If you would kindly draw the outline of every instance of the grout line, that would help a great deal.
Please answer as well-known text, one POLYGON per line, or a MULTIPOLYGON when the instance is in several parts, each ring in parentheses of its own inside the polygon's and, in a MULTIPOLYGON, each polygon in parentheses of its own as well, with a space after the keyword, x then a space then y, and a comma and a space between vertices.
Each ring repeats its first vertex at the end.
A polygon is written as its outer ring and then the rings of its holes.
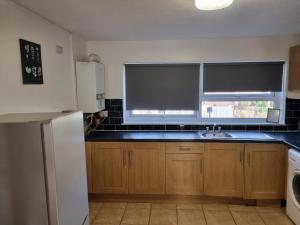
POLYGON ((152 211, 152 201, 150 204, 150 210, 149 214, 148 225, 150 224, 151 215, 152 211))
POLYGON ((204 217, 204 218, 206 225, 208 225, 207 219, 205 213, 203 206, 202 204, 202 210, 204 217))
POLYGON ((179 221, 178 216, 178 205, 176 201, 176 221, 177 219, 176 224, 178 225, 179 221))
POLYGON ((255 211, 256 213, 262 221, 263 223, 263 224, 267 225, 265 221, 258 211, 257 210, 255 207, 255 211))
POLYGON ((122 216, 120 221, 119 225, 121 225, 126 212, 127 210, 128 204, 126 201, 126 205, 122 216))
POLYGON ((96 215, 94 217, 92 221, 89 222, 92 224, 93 224, 97 217, 103 207, 103 203, 102 202, 100 207, 97 207, 96 215))
POLYGON ((235 218, 234 217, 232 213, 232 212, 229 207, 228 207, 230 214, 235 224, 238 225, 235 218))

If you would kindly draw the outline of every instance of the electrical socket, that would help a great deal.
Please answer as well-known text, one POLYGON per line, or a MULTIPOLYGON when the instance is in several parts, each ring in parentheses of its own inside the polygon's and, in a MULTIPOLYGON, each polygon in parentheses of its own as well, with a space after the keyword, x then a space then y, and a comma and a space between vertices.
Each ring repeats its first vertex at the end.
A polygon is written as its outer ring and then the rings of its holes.
POLYGON ((106 110, 101 111, 99 112, 99 116, 103 118, 107 118, 108 116, 108 111, 106 110))

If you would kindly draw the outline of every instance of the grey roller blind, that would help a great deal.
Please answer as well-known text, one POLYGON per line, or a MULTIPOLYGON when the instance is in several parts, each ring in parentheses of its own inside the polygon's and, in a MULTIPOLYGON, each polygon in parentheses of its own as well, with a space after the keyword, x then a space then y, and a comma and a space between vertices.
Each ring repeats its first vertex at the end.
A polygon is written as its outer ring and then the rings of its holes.
POLYGON ((254 62, 256 63, 208 63, 204 64, 204 92, 270 92, 277 92, 282 91, 283 62, 264 62, 260 63, 254 62))
POLYGON ((126 64, 125 69, 126 103, 127 110, 141 109, 174 110, 199 110, 199 72, 200 64, 126 64))

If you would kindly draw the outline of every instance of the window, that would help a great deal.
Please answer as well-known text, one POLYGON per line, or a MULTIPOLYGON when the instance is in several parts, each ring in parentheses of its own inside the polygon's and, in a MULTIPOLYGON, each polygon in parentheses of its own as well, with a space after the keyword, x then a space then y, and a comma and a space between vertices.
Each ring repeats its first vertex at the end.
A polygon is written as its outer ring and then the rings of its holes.
POLYGON ((265 99, 260 97, 255 98, 255 95, 251 96, 254 100, 247 100, 248 96, 244 96, 241 94, 239 99, 233 100, 229 100, 225 98, 221 98, 210 100, 202 100, 202 120, 206 122, 219 123, 224 123, 222 124, 231 123, 229 124, 236 123, 265 123, 267 116, 268 108, 276 108, 276 100, 275 98, 272 100, 268 98, 265 99))
POLYGON ((172 123, 176 124, 181 123, 199 123, 200 114, 199 109, 200 105, 199 92, 200 68, 200 64, 125 64, 125 100, 124 119, 125 123, 157 123, 159 124, 172 123))
MULTIPOLYGON (((255 63, 208 63, 203 65, 203 85, 201 95, 201 112, 202 122, 209 123, 225 123, 233 124, 237 123, 256 124, 266 123, 268 108, 284 108, 283 83, 283 62, 257 62, 255 63)), ((282 116, 281 121, 282 123, 284 116, 282 116)))
MULTIPOLYGON (((187 64, 125 64, 124 77, 124 93, 125 97, 124 112, 124 122, 128 124, 198 124, 202 123, 207 124, 211 123, 228 124, 261 124, 266 123, 268 108, 276 108, 283 109, 285 105, 285 98, 283 88, 283 72, 284 64, 281 62, 254 62, 250 63, 221 63, 187 64)), ((280 122, 284 124, 284 110, 281 110, 281 115, 280 122)))
POLYGON ((265 119, 267 116, 268 108, 274 108, 274 101, 263 100, 259 101, 258 100, 250 101, 243 101, 239 100, 235 101, 227 101, 229 100, 222 101, 202 101, 202 118, 235 118, 242 119, 247 118, 260 119, 258 118, 265 119))

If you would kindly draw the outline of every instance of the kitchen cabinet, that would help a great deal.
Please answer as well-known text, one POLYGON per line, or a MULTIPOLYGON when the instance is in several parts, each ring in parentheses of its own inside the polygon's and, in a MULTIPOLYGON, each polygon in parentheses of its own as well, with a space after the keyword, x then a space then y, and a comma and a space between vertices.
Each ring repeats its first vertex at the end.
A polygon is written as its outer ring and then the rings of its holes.
POLYGON ((284 146, 280 144, 246 144, 245 147, 245 198, 250 199, 283 199, 284 197, 285 172, 286 170, 285 153, 284 146))
POLYGON ((203 193, 203 154, 166 154, 166 194, 190 195, 199 195, 203 193))
POLYGON ((209 143, 205 145, 204 160, 204 191, 205 195, 213 196, 236 197, 243 197, 243 186, 244 182, 243 169, 243 163, 244 145, 235 143, 209 143))
POLYGON ((298 45, 291 48, 290 48, 289 67, 289 73, 288 78, 289 76, 288 83, 288 94, 287 94, 289 98, 293 98, 300 99, 300 45, 298 45))
POLYGON ((180 195, 235 197, 249 199, 284 199, 287 161, 287 149, 281 144, 265 144, 221 143, 169 142, 165 143, 159 142, 86 142, 86 149, 87 171, 89 193, 135 194, 180 195))
POLYGON ((150 143, 142 142, 136 142, 134 143, 128 143, 127 150, 128 148, 129 160, 128 164, 129 166, 129 194, 165 194, 165 143, 148 142, 150 143))
POLYGON ((126 146, 125 143, 119 142, 94 142, 92 150, 92 165, 93 183, 93 187, 92 189, 93 193, 128 193, 128 166, 126 146))
POLYGON ((86 161, 86 165, 87 181, 88 189, 88 193, 92 193, 92 142, 86 142, 85 145, 86 161))
POLYGON ((204 160, 203 156, 204 150, 204 143, 182 142, 171 142, 166 144, 166 194, 187 195, 199 195, 203 194, 203 174, 204 160))

